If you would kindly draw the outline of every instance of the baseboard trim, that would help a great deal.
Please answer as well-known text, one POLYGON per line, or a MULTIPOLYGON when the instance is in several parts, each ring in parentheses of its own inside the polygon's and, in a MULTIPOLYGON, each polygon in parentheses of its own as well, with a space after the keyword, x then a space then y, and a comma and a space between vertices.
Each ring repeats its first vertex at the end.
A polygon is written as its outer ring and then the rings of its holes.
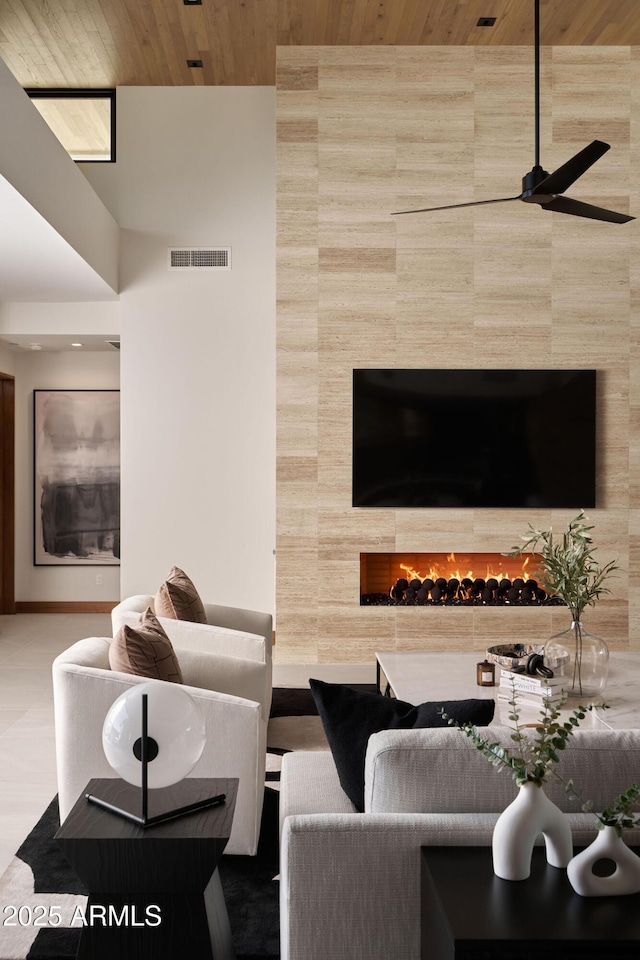
MULTIPOLYGON (((61 613, 110 613, 120 600, 110 601, 86 601, 78 602, 66 601, 58 602, 46 601, 42 602, 20 601, 15 602, 15 613, 38 613, 42 614, 61 613)), ((276 644, 276 631, 272 630, 272 645, 276 644)))
POLYGON ((41 614, 62 613, 110 613, 119 602, 117 599, 110 601, 93 601, 73 602, 69 601, 57 602, 41 602, 15 601, 15 613, 37 613, 41 614))

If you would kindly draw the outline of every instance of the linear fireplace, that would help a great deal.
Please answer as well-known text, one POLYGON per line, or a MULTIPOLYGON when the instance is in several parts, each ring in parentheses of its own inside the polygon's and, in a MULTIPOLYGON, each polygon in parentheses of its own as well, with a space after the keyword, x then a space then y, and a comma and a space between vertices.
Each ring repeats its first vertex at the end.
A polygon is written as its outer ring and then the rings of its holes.
POLYGON ((542 557, 538 554, 526 554, 516 557, 506 557, 498 553, 360 553, 360 604, 364 606, 466 606, 473 605, 510 606, 562 604, 558 597, 547 594, 540 584, 536 574, 542 557))

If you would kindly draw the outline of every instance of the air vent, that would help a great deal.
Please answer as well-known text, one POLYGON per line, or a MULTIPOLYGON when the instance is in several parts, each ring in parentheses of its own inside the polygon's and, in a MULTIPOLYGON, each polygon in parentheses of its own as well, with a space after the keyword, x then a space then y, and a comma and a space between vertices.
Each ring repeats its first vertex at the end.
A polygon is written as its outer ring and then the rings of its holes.
POLYGON ((168 252, 168 268, 174 270, 231 270, 231 247, 212 248, 171 248, 168 252))

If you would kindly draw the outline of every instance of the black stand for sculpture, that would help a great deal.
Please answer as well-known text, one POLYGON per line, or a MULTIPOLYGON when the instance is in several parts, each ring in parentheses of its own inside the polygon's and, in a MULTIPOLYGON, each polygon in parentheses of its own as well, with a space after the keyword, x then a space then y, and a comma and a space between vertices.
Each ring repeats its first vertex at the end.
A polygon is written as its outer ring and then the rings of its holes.
POLYGON ((72 925, 82 928, 77 958, 86 960, 173 960, 177 957, 192 957, 201 960, 231 960, 235 957, 227 912, 217 867, 231 832, 238 780, 188 778, 173 786, 153 790, 151 806, 159 810, 186 803, 186 809, 195 810, 190 817, 162 817, 151 831, 134 816, 105 816, 105 811, 119 811, 138 806, 139 789, 120 779, 92 779, 85 789, 90 793, 99 792, 107 801, 98 805, 88 804, 83 793, 55 836, 60 848, 90 893, 87 905, 72 925), (212 791, 225 793, 227 801, 214 809, 202 805, 212 791))

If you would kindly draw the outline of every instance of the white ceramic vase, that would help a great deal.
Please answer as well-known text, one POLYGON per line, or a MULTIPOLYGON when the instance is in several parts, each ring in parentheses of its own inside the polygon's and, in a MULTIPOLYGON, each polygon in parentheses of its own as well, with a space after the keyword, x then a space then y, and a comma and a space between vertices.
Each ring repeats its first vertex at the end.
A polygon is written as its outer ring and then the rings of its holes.
POLYGON ((587 848, 572 859, 567 868, 567 874, 574 891, 583 897, 594 896, 626 895, 640 892, 640 858, 625 843, 612 826, 605 826, 587 848), (614 861, 616 870, 610 876, 598 876, 593 871, 594 863, 603 859, 614 861))
POLYGON ((546 795, 543 789, 531 781, 519 785, 518 795, 499 817, 494 829, 492 843, 494 873, 500 878, 515 881, 529 878, 534 844, 540 834, 544 836, 547 862, 555 867, 566 868, 573 855, 571 830, 568 820, 564 814, 546 795))

